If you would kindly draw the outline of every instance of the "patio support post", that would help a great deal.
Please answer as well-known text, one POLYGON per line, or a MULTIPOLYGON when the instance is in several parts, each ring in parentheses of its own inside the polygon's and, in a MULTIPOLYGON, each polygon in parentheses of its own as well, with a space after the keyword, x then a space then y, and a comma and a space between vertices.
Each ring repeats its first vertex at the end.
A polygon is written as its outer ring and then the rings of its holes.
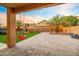
POLYGON ((16 14, 14 13, 14 9, 12 8, 7 8, 7 44, 8 48, 14 47, 16 43, 16 14))

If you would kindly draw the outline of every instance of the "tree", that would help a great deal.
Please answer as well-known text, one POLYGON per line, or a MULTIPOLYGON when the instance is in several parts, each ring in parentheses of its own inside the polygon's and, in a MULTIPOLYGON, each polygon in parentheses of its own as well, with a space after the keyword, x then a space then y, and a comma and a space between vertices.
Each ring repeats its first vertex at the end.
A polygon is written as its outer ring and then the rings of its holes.
POLYGON ((78 25, 78 21, 79 21, 76 17, 72 16, 68 16, 68 20, 72 26, 78 25))
POLYGON ((76 17, 69 15, 71 16, 64 16, 63 19, 63 25, 68 26, 70 26, 70 35, 71 33, 71 26, 75 26, 78 25, 79 19, 76 18, 76 17))
POLYGON ((25 23, 25 27, 28 27, 29 25, 29 23, 25 23))
POLYGON ((60 15, 59 15, 52 17, 49 21, 51 25, 55 26, 55 30, 58 34, 59 31, 59 28, 62 23, 62 19, 60 15))
POLYGON ((17 20, 16 22, 17 30, 21 30, 20 29, 23 25, 21 21, 17 20))
POLYGON ((74 26, 78 25, 79 19, 75 18, 77 17, 71 16, 63 16, 63 25, 67 26, 72 25, 70 26, 74 26))
POLYGON ((29 23, 25 23, 25 25, 24 25, 26 32, 29 26, 29 23))

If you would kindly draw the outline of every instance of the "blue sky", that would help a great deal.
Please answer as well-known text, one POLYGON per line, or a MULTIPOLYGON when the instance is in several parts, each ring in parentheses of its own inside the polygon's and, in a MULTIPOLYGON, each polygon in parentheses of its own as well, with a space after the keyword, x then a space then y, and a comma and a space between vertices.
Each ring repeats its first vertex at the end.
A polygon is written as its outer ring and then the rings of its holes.
MULTIPOLYGON (((53 7, 52 6, 47 8, 42 8, 43 9, 33 10, 33 11, 25 12, 26 15, 26 18, 29 21, 29 20, 34 20, 34 21, 36 20, 39 21, 39 20, 43 20, 44 19, 45 20, 45 19, 47 20, 56 15, 59 14, 61 15, 67 16, 67 15, 74 15, 74 16, 79 16, 79 3, 73 3, 71 4, 69 3, 69 4, 62 4, 62 5, 55 6, 53 7), (36 19, 34 20, 34 19, 36 19)), ((2 13, 2 14, 6 14, 7 9, 1 6, 0 6, 0 14, 2 13)), ((17 16, 17 18, 20 18, 17 16)), ((33 22, 33 21, 30 21, 33 22)), ((20 15, 18 14, 18 15, 20 15)), ((0 18, 1 19, 1 17, 0 18)))
POLYGON ((6 13, 7 9, 0 5, 0 13, 6 13))

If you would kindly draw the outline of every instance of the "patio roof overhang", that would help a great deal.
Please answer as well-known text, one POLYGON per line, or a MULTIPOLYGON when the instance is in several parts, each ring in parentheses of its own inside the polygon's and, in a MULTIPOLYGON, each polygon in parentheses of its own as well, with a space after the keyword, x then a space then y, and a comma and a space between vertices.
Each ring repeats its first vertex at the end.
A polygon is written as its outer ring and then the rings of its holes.
POLYGON ((2 3, 1 5, 7 8, 11 8, 15 10, 13 11, 16 13, 24 12, 25 10, 26 12, 29 11, 42 8, 53 6, 60 5, 61 4, 65 4, 63 3, 2 3))
POLYGON ((16 14, 21 12, 35 10, 36 9, 48 7, 53 6, 59 5, 64 3, 0 3, 0 5, 1 5, 7 8, 7 46, 10 48, 15 46, 16 44, 16 14))

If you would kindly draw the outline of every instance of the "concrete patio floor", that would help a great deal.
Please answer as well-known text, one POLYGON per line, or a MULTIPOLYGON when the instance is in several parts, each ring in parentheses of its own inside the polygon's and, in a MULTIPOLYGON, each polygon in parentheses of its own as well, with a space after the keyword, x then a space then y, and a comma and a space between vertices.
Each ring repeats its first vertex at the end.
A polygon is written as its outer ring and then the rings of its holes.
POLYGON ((11 48, 7 48, 0 50, 0 55, 2 56, 6 56, 4 55, 8 56, 12 55, 13 56, 78 56, 79 54, 79 40, 77 39, 73 39, 68 35, 63 35, 51 34, 47 32, 43 32, 39 34, 30 38, 20 42, 16 44, 16 47, 11 48))
POLYGON ((6 44, 2 43, 0 43, 0 50, 1 50, 5 48, 7 48, 6 44))

